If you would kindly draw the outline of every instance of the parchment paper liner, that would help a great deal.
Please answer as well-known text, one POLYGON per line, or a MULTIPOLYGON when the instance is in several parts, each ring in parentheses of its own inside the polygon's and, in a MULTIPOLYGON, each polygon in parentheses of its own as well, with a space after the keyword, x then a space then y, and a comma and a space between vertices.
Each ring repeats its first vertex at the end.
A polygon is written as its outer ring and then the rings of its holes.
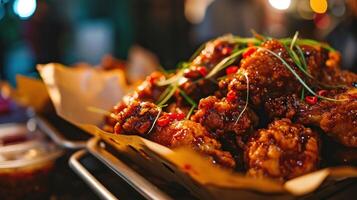
POLYGON ((327 178, 332 179, 338 179, 357 176, 357 168, 351 167, 326 168, 288 181, 284 184, 268 179, 254 179, 238 173, 234 173, 220 168, 211 164, 208 160, 189 149, 185 148, 173 150, 158 144, 137 136, 116 135, 104 132, 99 127, 102 123, 104 117, 96 113, 89 112, 87 108, 92 107, 108 110, 119 101, 122 96, 129 90, 128 86, 124 82, 124 74, 120 71, 105 72, 101 71, 86 69, 75 69, 67 68, 59 64, 50 63, 52 64, 40 65, 38 69, 46 85, 57 112, 60 116, 83 129, 89 133, 98 136, 115 147, 119 151, 130 156, 147 167, 152 169, 154 165, 160 164, 162 166, 155 169, 162 175, 170 178, 175 179, 183 183, 192 191, 204 198, 209 198, 230 199, 243 196, 248 198, 252 197, 259 198, 263 198, 265 193, 269 193, 273 196, 286 197, 292 197, 292 195, 303 195, 312 192, 320 186, 327 178), (168 176, 161 163, 164 163, 174 175, 168 176))
POLYGON ((41 80, 33 78, 31 78, 21 75, 17 75, 16 78, 16 88, 13 88, 8 84, 3 85, 2 90, 6 90, 6 95, 11 97, 11 99, 15 100, 18 104, 26 107, 30 107, 34 109, 35 111, 40 112, 49 101, 50 101, 46 86, 41 80))

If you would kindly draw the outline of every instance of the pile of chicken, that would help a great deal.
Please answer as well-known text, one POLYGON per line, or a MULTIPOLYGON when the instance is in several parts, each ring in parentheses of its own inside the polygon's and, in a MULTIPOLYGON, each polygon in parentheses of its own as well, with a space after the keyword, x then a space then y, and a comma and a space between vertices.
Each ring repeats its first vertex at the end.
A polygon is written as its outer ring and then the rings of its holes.
POLYGON ((357 148, 357 75, 351 72, 341 70, 339 53, 318 44, 309 45, 296 43, 294 48, 300 48, 306 67, 305 72, 299 68, 281 40, 267 39, 258 43, 239 43, 230 36, 225 36, 206 43, 191 60, 173 74, 156 72, 151 75, 132 93, 126 96, 112 110, 113 115, 106 118, 105 130, 115 134, 138 135, 171 148, 187 145, 207 156, 215 163, 223 167, 240 171, 257 178, 268 177, 283 181, 314 171, 319 167, 321 143, 321 136, 327 135, 346 147, 357 148), (229 64, 217 72, 217 67, 228 60, 229 64), (167 98, 164 105, 158 102, 165 94, 167 98), (305 88, 301 81, 314 91, 315 96, 305 88), (241 49, 243 54, 234 54, 241 49), (167 87, 173 88, 168 92, 167 87), (292 68, 287 68, 286 63, 292 68), (172 96, 166 95, 171 92, 172 96), (216 70, 212 75, 212 70, 216 70))

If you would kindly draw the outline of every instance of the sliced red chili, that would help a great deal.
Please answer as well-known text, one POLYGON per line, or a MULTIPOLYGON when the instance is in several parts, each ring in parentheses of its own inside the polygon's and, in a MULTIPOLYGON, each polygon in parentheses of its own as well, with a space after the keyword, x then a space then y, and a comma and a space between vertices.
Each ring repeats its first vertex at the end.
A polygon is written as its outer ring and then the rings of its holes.
POLYGON ((230 103, 231 102, 235 101, 237 97, 237 93, 236 92, 231 90, 231 92, 230 90, 227 94, 227 99, 230 103))
POLYGON ((169 116, 165 115, 161 117, 157 120, 157 125, 162 127, 168 125, 169 124, 171 120, 170 120, 169 116))
POLYGON ((226 69, 226 73, 227 75, 236 73, 238 70, 238 66, 231 66, 226 69))
POLYGON ((176 116, 176 120, 181 120, 185 118, 185 114, 183 113, 176 113, 176 114, 175 118, 176 116))
POLYGON ((170 120, 174 120, 176 117, 176 113, 167 113, 163 115, 167 116, 170 120))
POLYGON ((243 58, 246 58, 252 55, 257 49, 254 47, 249 47, 243 54, 243 58))
POLYGON ((207 68, 203 66, 199 66, 198 68, 197 66, 197 70, 204 78, 207 74, 207 68))
POLYGON ((307 96, 306 95, 305 100, 308 104, 313 105, 317 103, 318 99, 316 96, 307 96))
POLYGON ((326 96, 328 92, 327 90, 321 90, 317 92, 318 96, 326 96))

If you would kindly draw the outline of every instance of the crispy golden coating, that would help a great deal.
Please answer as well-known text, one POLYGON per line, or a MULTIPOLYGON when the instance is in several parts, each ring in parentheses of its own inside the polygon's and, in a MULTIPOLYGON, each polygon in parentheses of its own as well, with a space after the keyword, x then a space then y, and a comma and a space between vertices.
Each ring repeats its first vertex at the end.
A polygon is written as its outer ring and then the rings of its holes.
POLYGON ((248 171, 247 174, 254 177, 268 177, 281 180, 287 180, 313 171, 318 168, 319 156, 319 140, 317 134, 310 129, 298 124, 293 124, 289 119, 284 119, 275 121, 269 125, 268 129, 260 129, 250 138, 245 151, 245 158, 248 171))
POLYGON ((286 118, 291 119, 295 116, 299 109, 300 103, 300 98, 298 98, 296 94, 292 94, 294 95, 286 95, 275 98, 269 98, 264 104, 265 113, 267 113, 267 115, 270 119, 271 120, 275 118, 286 118))
POLYGON ((125 103, 129 103, 129 102, 134 100, 147 101, 153 102, 157 101, 161 94, 164 90, 165 89, 164 87, 160 87, 155 84, 158 81, 162 78, 164 78, 163 74, 159 72, 154 72, 146 78, 135 90, 134 92, 124 97, 123 99, 125 103))
MULTIPOLYGON (((231 34, 217 39, 207 43, 201 51, 193 60, 189 65, 190 65, 184 72, 184 76, 186 80, 180 83, 180 89, 182 90, 189 96, 196 101, 198 101, 202 98, 212 95, 218 90, 218 86, 217 82, 213 79, 201 79, 208 74, 211 69, 223 59, 231 54, 235 48, 236 44, 233 43, 231 34)), ((179 105, 183 102, 179 95, 180 94, 175 95, 179 105)), ((216 76, 221 76, 224 72, 219 72, 216 76)))
MULTIPOLYGON (((296 78, 279 59, 267 51, 258 49, 248 57, 244 59, 242 59, 240 69, 228 86, 228 90, 245 92, 249 81, 250 98, 253 105, 255 106, 259 106, 269 98, 273 98, 285 95, 297 93, 301 91, 302 86, 296 78), (244 75, 245 73, 248 77, 248 81, 244 75)), ((303 77, 301 72, 294 64, 284 47, 279 41, 274 40, 270 40, 262 44, 262 47, 270 50, 279 55, 288 62, 299 75, 303 77)))
POLYGON ((352 83, 357 82, 357 74, 345 70, 341 70, 340 67, 341 57, 339 53, 337 52, 329 52, 328 56, 328 60, 326 62, 326 67, 324 67, 322 71, 322 75, 319 80, 323 83, 325 84, 334 85, 344 85, 350 87, 352 87, 352 83))
POLYGON ((249 108, 248 108, 242 113, 245 104, 245 102, 239 102, 237 101, 229 102, 226 98, 220 99, 214 96, 210 96, 200 100, 198 109, 196 113, 191 117, 192 120, 198 122, 204 126, 207 130, 213 133, 218 136, 230 133, 234 133, 238 135, 246 133, 250 133, 257 124, 258 123, 258 119, 254 112, 249 108), (241 117, 237 120, 241 113, 241 117))
MULTIPOLYGON (((188 80, 183 83, 180 85, 180 89, 184 91, 189 97, 198 102, 200 99, 214 94, 218 89, 218 88, 217 84, 209 80, 203 79, 202 80, 198 80, 196 81, 192 80, 188 80)), ((176 93, 175 96, 177 100, 179 105, 183 105, 185 101, 186 102, 180 94, 181 93, 176 93)))
POLYGON ((192 64, 192 65, 197 66, 205 66, 209 69, 211 68, 223 59, 231 54, 236 45, 236 44, 233 43, 232 39, 233 39, 231 35, 227 35, 219 38, 213 41, 207 43, 198 56, 193 59, 192 64))
POLYGON ((146 137, 154 122, 159 113, 159 107, 154 104, 155 103, 147 102, 133 101, 119 112, 116 114, 116 118, 117 122, 114 128, 114 133, 118 134, 135 135, 140 135, 146 137))
POLYGON ((350 87, 354 86, 353 85, 353 83, 357 82, 357 74, 354 73, 349 71, 338 69, 340 68, 336 68, 330 69, 328 68, 323 71, 323 75, 322 80, 321 82, 326 84, 333 85, 344 85, 350 87))
POLYGON ((191 146, 198 151, 211 156, 214 162, 226 167, 231 168, 235 168, 235 162, 232 156, 229 152, 223 151, 221 149, 221 144, 215 139, 211 136, 203 126, 198 123, 188 120, 183 120, 179 121, 175 121, 166 126, 162 127, 158 127, 149 137, 149 139, 160 144, 173 148, 183 146, 191 146))
POLYGON ((334 138, 342 144, 349 147, 357 147, 357 100, 346 103, 343 103, 333 108, 328 112, 323 113, 320 122, 320 126, 323 131, 334 138))
POLYGON ((344 145, 350 147, 357 147, 357 89, 351 88, 347 90, 334 90, 326 91, 325 96, 340 101, 335 101, 320 99, 315 105, 311 105, 299 99, 296 95, 284 96, 277 98, 268 100, 265 104, 265 110, 270 119, 286 117, 305 125, 316 126, 322 129, 327 134, 331 136, 344 145))
POLYGON ((166 122, 160 119, 162 116, 165 121, 165 117, 170 115, 168 113, 160 112, 160 108, 151 102, 132 101, 131 103, 117 111, 116 118, 116 124, 114 128, 114 134, 138 135, 168 147, 174 148, 181 146, 190 146, 203 153, 212 157, 213 161, 223 166, 230 168, 235 168, 235 162, 230 153, 221 150, 221 144, 209 134, 209 132, 200 124, 189 120, 175 119, 166 119, 166 122), (155 121, 158 116, 159 118, 155 121))

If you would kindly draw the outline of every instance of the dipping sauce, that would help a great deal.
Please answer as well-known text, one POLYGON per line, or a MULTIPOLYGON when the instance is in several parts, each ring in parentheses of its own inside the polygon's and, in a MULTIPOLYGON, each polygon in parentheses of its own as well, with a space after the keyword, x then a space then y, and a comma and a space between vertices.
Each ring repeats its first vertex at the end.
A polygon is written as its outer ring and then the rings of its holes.
POLYGON ((42 199, 47 197, 48 193, 48 185, 51 173, 53 169, 55 159, 61 155, 62 151, 54 144, 46 140, 42 132, 38 131, 29 131, 25 125, 21 124, 6 124, 4 125, 0 125, 0 199, 42 199))

